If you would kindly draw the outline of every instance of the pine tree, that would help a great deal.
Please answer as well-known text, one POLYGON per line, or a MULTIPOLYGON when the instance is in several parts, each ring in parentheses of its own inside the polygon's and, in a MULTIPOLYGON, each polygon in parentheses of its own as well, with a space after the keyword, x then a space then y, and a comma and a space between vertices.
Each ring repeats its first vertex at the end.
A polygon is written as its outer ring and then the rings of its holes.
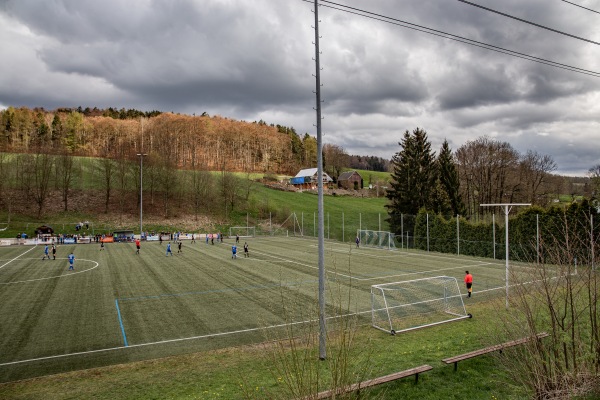
POLYGON ((445 216, 450 217, 458 215, 465 215, 466 210, 460 194, 460 184, 458 171, 449 146, 447 140, 445 140, 440 151, 437 161, 439 181, 441 188, 446 194, 449 203, 449 207, 439 204, 435 210, 445 216))
MULTIPOLYGON (((401 226, 401 214, 416 215, 421 208, 433 209, 432 201, 437 177, 436 170, 435 153, 431 151, 431 145, 427 138, 427 134, 424 130, 417 128, 411 133, 406 131, 402 140, 399 144, 402 150, 394 155, 392 159, 393 171, 391 175, 391 185, 386 194, 391 203, 386 206, 388 210, 390 227, 394 232, 400 232, 401 226)), ((405 230, 412 229, 405 225, 405 230)))

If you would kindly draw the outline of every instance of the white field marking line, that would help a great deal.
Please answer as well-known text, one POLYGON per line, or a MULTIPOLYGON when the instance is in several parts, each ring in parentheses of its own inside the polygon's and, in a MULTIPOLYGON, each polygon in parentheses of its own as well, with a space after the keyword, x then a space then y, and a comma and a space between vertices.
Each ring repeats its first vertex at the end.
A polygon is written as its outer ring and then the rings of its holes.
MULTIPOLYGON (((82 273, 88 272, 98 267, 99 263, 95 261, 84 259, 78 259, 77 261, 81 262, 82 261, 86 261, 97 264, 94 267, 84 270, 66 274, 49 277, 32 279, 28 280, 11 282, 5 282, 7 283, 0 282, 0 285, 8 285, 21 283, 25 283, 44 280, 62 278, 71 276, 82 273)), ((66 260, 65 258, 62 259, 66 260)))
POLYGON ((12 262, 13 261, 17 259, 31 251, 35 249, 38 246, 35 246, 21 254, 14 258, 10 260, 1 266, 0 265, 0 269, 1 269, 12 262))
MULTIPOLYGON (((0 367, 39 361, 49 360, 96 353, 105 352, 149 346, 173 343, 192 340, 210 338, 250 332, 262 330, 279 328, 292 325, 304 324, 318 321, 315 319, 310 320, 300 321, 290 323, 274 325, 264 327, 254 328, 225 332, 195 336, 185 338, 171 339, 160 341, 137 344, 126 346, 120 346, 116 347, 64 354, 30 359, 8 362, 4 363, 0 363, 0 367)), ((371 313, 371 310, 352 313, 350 313, 333 317, 327 317, 326 320, 356 315, 371 313)))
MULTIPOLYGON (((265 256, 277 259, 282 261, 303 266, 309 268, 318 270, 318 267, 317 267, 292 260, 289 260, 269 254, 257 251, 254 252, 265 256)), ((337 275, 351 279, 360 280, 359 278, 355 278, 352 276, 339 273, 334 273, 337 275)), ((324 271, 328 273, 332 273, 334 272, 328 271, 324 271)))
MULTIPOLYGON (((392 254, 388 256, 380 256, 374 255, 370 252, 366 252, 356 251, 355 252, 353 248, 352 254, 364 255, 371 258, 394 258, 398 257, 402 258, 413 257, 422 258, 420 257, 439 258, 446 260, 459 261, 463 262, 470 261, 469 259, 466 259, 460 256, 452 255, 447 256, 443 255, 429 254, 424 253, 424 254, 417 253, 405 251, 401 252, 396 251, 392 254)), ((485 261, 478 261, 481 263, 488 265, 496 264, 497 263, 485 261)), ((338 250, 328 249, 327 251, 346 253, 348 251, 342 251, 338 250)), ((381 251, 382 249, 373 248, 372 250, 381 251)), ((499 266, 503 266, 505 265, 498 262, 497 265, 499 266)), ((311 247, 317 247, 317 245, 312 244, 311 247)))
MULTIPOLYGON (((467 268, 479 266, 483 266, 492 263, 487 263, 479 262, 478 264, 470 265, 464 265, 453 267, 443 268, 435 270, 429 270, 421 272, 411 272, 391 275, 383 276, 379 276, 367 278, 361 278, 337 272, 335 274, 343 277, 358 281, 365 281, 390 278, 411 275, 421 275, 428 274, 434 272, 446 271, 449 270, 467 268)), ((270 257, 294 264, 296 264, 310 268, 315 269, 319 268, 299 262, 290 260, 279 257, 265 253, 254 251, 257 253, 270 257)), ((325 271, 329 273, 334 273, 331 271, 325 271)))
POLYGON ((487 263, 482 264, 464 265, 453 267, 449 267, 432 270, 423 271, 417 272, 408 272, 399 274, 384 276, 380 276, 368 278, 352 278, 361 281, 365 281, 378 279, 382 279, 398 277, 414 275, 423 275, 432 273, 452 270, 457 269, 461 269, 475 267, 484 267, 487 263))

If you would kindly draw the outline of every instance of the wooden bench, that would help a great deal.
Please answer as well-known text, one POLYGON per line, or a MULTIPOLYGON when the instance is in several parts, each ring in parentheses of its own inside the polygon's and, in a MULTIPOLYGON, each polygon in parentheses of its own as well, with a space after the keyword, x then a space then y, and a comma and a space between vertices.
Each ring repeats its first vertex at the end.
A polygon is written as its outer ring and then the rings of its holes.
MULTIPOLYGON (((454 371, 457 371, 458 362, 479 356, 485 354, 496 351, 502 352, 504 348, 508 348, 522 344, 532 340, 532 337, 526 337, 522 338, 491 346, 459 355, 441 360, 445 363, 448 364, 454 363, 454 371)), ((549 334, 545 332, 541 332, 536 335, 536 338, 539 339, 549 336, 549 334)))
POLYGON ((338 395, 355 391, 389 382, 409 376, 415 376, 415 383, 418 383, 418 374, 429 371, 434 368, 429 365, 423 365, 421 366, 380 377, 371 379, 344 387, 324 391, 317 394, 316 399, 326 399, 331 397, 335 394, 338 395))

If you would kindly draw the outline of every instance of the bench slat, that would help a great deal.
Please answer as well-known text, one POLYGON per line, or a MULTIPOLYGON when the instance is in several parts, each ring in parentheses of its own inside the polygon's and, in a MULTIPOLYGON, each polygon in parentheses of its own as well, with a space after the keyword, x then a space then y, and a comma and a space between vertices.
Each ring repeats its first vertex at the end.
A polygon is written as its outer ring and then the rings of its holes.
POLYGON ((347 393, 389 382, 406 377, 420 374, 418 373, 426 372, 434 368, 429 365, 422 365, 414 368, 367 380, 359 383, 352 384, 343 388, 332 389, 318 393, 316 399, 326 399, 331 397, 335 394, 340 394, 347 393))
MULTIPOLYGON (((515 346, 526 343, 532 339, 532 337, 525 337, 522 338, 491 346, 455 356, 443 359, 442 362, 449 364, 455 363, 455 371, 457 368, 457 363, 461 361, 496 351, 500 351, 506 348, 514 347, 515 346)), ((545 332, 541 332, 536 335, 537 339, 542 338, 549 336, 549 334, 545 332)))

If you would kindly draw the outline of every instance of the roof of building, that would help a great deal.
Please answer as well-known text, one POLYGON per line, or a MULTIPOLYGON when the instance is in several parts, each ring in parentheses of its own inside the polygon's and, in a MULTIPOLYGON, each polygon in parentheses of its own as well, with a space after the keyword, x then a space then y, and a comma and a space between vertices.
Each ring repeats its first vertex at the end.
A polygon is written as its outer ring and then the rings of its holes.
MULTIPOLYGON (((308 169, 303 169, 298 172, 295 177, 316 177, 318 170, 317 168, 310 168, 308 169)), ((325 181, 330 182, 334 180, 329 176, 329 175, 324 172, 323 173, 323 177, 325 181)))
POLYGON ((359 173, 356 171, 346 171, 339 175, 338 180, 338 181, 342 180, 346 180, 350 178, 352 175, 356 173, 359 177, 361 177, 359 173))
POLYGON ((314 176, 317 172, 317 168, 311 168, 307 169, 303 169, 298 172, 295 177, 303 177, 310 176, 310 177, 314 176))

